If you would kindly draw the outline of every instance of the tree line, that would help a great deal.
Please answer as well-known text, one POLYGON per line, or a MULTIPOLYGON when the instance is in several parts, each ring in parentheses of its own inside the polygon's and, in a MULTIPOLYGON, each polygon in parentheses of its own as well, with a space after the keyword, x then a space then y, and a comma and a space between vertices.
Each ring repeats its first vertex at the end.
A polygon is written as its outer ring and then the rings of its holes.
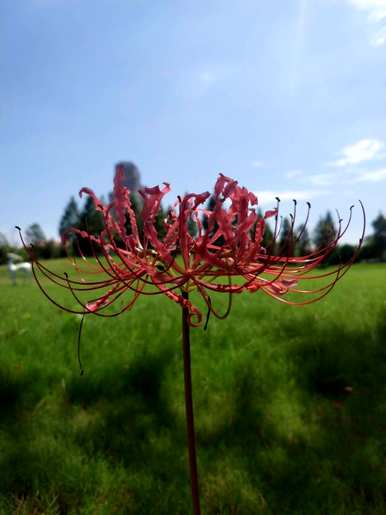
MULTIPOLYGON (((279 229, 274 237, 274 228, 266 222, 263 240, 263 245, 271 254, 278 255, 299 256, 308 254, 314 250, 318 250, 326 246, 336 237, 338 231, 337 224, 329 210, 325 215, 321 216, 311 233, 305 225, 294 226, 290 218, 279 219, 279 229)), ((87 240, 69 235, 67 249, 60 243, 52 239, 47 239, 40 225, 35 223, 26 228, 25 237, 27 244, 32 244, 37 257, 44 259, 63 257, 68 252, 74 255, 92 255, 94 251, 87 240)), ((87 197, 81 208, 72 196, 65 208, 59 224, 58 232, 62 238, 72 226, 96 235, 104 228, 102 216, 95 208, 91 198, 87 197)), ((386 261, 386 217, 380 213, 371 224, 373 231, 366 239, 356 259, 358 261, 386 261)), ((356 251, 356 247, 346 243, 337 246, 329 255, 325 261, 326 266, 348 261, 356 251)), ((136 218, 140 235, 142 231, 141 209, 142 205, 140 197, 137 193, 131 193, 131 202, 136 218)), ((7 253, 17 250, 20 255, 20 249, 16 249, 11 246, 4 235, 0 233, 0 264, 4 264, 7 259, 7 253)), ((156 229, 161 239, 165 233, 164 221, 168 210, 161 207, 155 222, 156 229)), ((193 236, 197 230, 194 222, 190 221, 188 229, 193 236)), ((206 206, 208 210, 213 210, 215 202, 212 196, 206 206)), ((202 219, 204 230, 209 230, 205 214, 202 219)), ((126 230, 131 231, 128 219, 126 230)), ((215 243, 221 246, 221 238, 215 243)), ((216 228, 211 229, 214 233, 216 228)))

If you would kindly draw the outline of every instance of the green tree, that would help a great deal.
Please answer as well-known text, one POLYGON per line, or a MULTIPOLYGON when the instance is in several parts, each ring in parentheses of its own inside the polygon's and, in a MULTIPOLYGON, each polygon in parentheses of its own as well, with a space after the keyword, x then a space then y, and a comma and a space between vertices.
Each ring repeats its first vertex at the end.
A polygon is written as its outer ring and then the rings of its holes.
POLYGON ((7 246, 9 246, 8 240, 7 240, 6 236, 2 233, 0 231, 0 247, 7 246))
POLYGON ((59 235, 62 237, 68 229, 74 227, 78 227, 80 220, 80 215, 77 203, 74 197, 72 196, 69 201, 65 208, 64 212, 60 220, 59 227, 59 235))
MULTIPOLYGON (((87 197, 80 213, 78 226, 77 226, 80 230, 85 231, 95 236, 100 234, 104 227, 103 218, 101 213, 95 209, 94 203, 91 197, 87 197)), ((94 252, 98 252, 98 249, 90 243, 90 241, 84 238, 78 238, 78 244, 81 252, 85 255, 93 255, 94 252)))
POLYGON ((7 261, 7 255, 10 250, 11 250, 10 246, 6 237, 3 233, 0 233, 0 264, 5 264, 7 261))
POLYGON ((356 249, 356 247, 352 245, 348 244, 342 244, 338 249, 338 253, 340 260, 340 262, 345 263, 346 263, 351 259, 352 259, 355 253, 356 249))
POLYGON ((299 256, 303 256, 309 254, 312 250, 311 241, 308 229, 302 224, 297 228, 296 232, 295 255, 299 256))
POLYGON ((102 214, 95 209, 94 203, 91 197, 87 197, 84 204, 79 217, 79 228, 88 232, 94 235, 98 235, 104 227, 103 221, 102 214))
POLYGON ((358 261, 367 261, 377 259, 375 245, 374 247, 373 235, 372 235, 365 237, 364 243, 360 250, 357 260, 358 261))
POLYGON ((386 260, 386 218, 380 213, 377 217, 372 223, 372 226, 374 230, 374 234, 373 234, 371 243, 373 247, 373 253, 375 258, 382 260, 386 260))
POLYGON ((337 234, 337 230, 332 216, 330 211, 328 211, 325 216, 320 218, 314 230, 314 236, 313 240, 317 250, 319 250, 329 245, 335 238, 337 234))
POLYGON ((294 242, 293 225, 289 219, 285 217, 282 222, 282 226, 281 226, 278 244, 278 254, 285 256, 293 256, 294 250, 294 242))
POLYGON ((270 246, 273 245, 273 232, 270 225, 266 220, 265 222, 264 231, 262 243, 264 247, 268 250, 269 250, 270 246))
POLYGON ((61 245, 56 242, 56 241, 51 239, 51 240, 46 241, 39 249, 39 256, 43 259, 48 259, 62 257, 66 254, 63 251, 61 245))
POLYGON ((38 223, 32 223, 26 230, 26 239, 27 243, 37 246, 40 246, 45 242, 46 238, 44 233, 41 227, 38 223))

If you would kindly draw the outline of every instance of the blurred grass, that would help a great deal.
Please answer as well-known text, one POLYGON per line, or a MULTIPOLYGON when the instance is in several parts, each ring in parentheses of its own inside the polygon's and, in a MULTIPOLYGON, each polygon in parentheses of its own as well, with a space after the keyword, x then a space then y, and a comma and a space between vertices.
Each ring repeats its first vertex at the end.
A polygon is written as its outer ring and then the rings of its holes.
MULTIPOLYGON (((199 465, 204 514, 386 514, 386 267, 382 265, 355 265, 324 301, 304 308, 287 307, 259 293, 235 296, 232 313, 225 321, 211 320, 207 332, 192 330, 192 363, 199 465)), ((86 318, 82 341, 82 357, 86 375, 80 377, 74 343, 81 318, 61 311, 47 302, 33 282, 20 280, 17 286, 11 285, 4 268, 0 268, 0 514, 19 514, 186 514, 191 512, 187 467, 179 307, 163 297, 140 298, 132 311, 114 319, 86 318)), ((63 260, 48 265, 64 270, 63 260)), ((216 305, 226 304, 226 298, 216 298, 216 305)), ((62 298, 64 293, 54 290, 55 296, 62 298)))

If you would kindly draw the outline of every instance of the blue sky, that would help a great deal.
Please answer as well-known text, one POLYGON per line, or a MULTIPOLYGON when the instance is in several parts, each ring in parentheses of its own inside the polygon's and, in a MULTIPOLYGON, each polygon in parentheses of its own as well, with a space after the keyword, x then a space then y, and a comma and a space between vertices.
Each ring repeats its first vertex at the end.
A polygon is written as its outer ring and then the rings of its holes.
MULTIPOLYGON (((0 4, 0 231, 13 239, 15 223, 25 228, 32 222, 39 222, 48 236, 57 236, 58 221, 69 197, 87 184, 100 195, 111 190, 114 163, 123 159, 133 160, 141 170, 144 185, 170 182, 175 193, 210 190, 219 171, 235 178, 257 194, 264 207, 271 207, 275 195, 285 199, 311 200, 314 221, 328 209, 338 208, 344 216, 351 204, 362 198, 370 221, 386 206, 386 79, 386 0, 297 0, 274 2, 212 0, 208 1, 82 0, 4 0, 0 4)), ((360 234, 359 209, 348 238, 353 242, 360 234)))

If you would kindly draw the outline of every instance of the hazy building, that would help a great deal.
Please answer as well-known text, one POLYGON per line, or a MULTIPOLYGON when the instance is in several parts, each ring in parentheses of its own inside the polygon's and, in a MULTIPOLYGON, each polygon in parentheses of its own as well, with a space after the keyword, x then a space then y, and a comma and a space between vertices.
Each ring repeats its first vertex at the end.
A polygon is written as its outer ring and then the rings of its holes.
POLYGON ((123 185, 127 187, 131 192, 137 192, 141 187, 140 173, 139 170, 135 164, 129 161, 120 161, 115 166, 115 175, 119 168, 123 168, 124 172, 124 176, 123 185))

